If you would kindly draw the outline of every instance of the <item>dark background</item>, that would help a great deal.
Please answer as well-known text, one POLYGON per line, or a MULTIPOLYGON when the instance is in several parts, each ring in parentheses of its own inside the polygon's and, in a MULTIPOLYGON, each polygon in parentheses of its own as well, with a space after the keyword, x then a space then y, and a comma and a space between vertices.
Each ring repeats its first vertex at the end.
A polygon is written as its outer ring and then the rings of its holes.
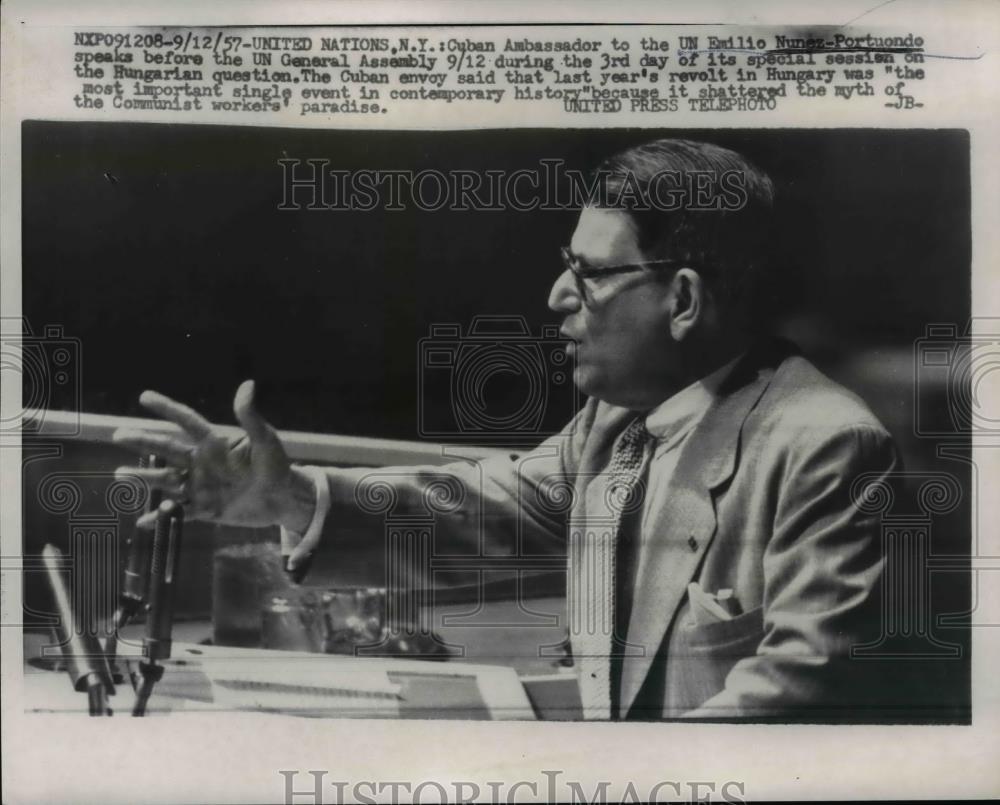
MULTIPOLYGON (((525 315, 533 330, 559 319, 545 307, 549 288, 559 271, 558 248, 570 240, 575 212, 373 211, 282 211, 282 158, 327 158, 332 168, 517 170, 556 158, 585 171, 616 150, 674 132, 642 130, 520 130, 461 132, 344 132, 202 126, 26 122, 23 131, 23 310, 36 331, 46 324, 62 324, 68 336, 82 338, 82 409, 98 413, 141 414, 136 397, 147 386, 184 400, 218 421, 232 421, 231 396, 241 379, 256 377, 264 410, 280 428, 416 439, 418 344, 434 322, 467 325, 475 314, 525 315)), ((952 130, 686 130, 680 135, 734 147, 770 173, 778 187, 779 260, 800 313, 782 325, 829 372, 865 350, 907 351, 929 322, 966 322, 970 311, 969 161, 967 132, 952 130)), ((872 398, 876 412, 891 420, 884 403, 872 398)), ((53 408, 69 405, 54 390, 53 408)))

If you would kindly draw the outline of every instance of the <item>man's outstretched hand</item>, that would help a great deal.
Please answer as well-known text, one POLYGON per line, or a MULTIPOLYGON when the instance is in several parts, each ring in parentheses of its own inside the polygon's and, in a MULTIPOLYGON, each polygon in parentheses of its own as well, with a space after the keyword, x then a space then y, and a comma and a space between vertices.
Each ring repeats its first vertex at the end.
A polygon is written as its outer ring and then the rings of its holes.
MULTIPOLYGON (((315 504, 315 490, 312 480, 300 470, 293 467, 273 427, 259 414, 254 405, 254 382, 246 380, 236 391, 233 410, 244 433, 228 436, 191 408, 156 392, 144 391, 139 402, 151 412, 178 425, 182 432, 171 435, 123 429, 114 432, 113 441, 141 454, 157 454, 166 460, 168 466, 161 468, 121 467, 116 471, 118 475, 139 477, 167 497, 182 502, 187 518, 233 525, 263 527, 278 524, 300 533, 307 529, 315 504)), ((156 513, 148 513, 138 520, 141 527, 153 527, 156 513)))

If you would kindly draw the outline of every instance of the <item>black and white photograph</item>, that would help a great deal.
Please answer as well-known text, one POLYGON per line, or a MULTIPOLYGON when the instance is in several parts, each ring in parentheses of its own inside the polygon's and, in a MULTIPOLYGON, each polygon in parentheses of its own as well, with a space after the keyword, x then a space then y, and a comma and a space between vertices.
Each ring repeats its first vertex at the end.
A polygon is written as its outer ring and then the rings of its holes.
MULTIPOLYGON (((338 667, 314 664, 316 696, 247 696, 246 707, 428 717, 661 719, 666 718, 961 723, 970 718, 965 632, 933 625, 970 609, 968 571, 929 572, 942 557, 970 550, 969 449, 971 347, 968 136, 963 131, 528 131, 369 133, 27 122, 24 128, 24 320, 60 323, 78 353, 63 382, 39 386, 67 415, 38 417, 39 432, 76 429, 59 456, 32 459, 26 474, 28 538, 69 521, 60 553, 82 552, 79 571, 106 579, 83 605, 105 642, 154 592, 155 579, 133 580, 145 551, 177 521, 166 622, 238 679, 241 657, 274 658, 283 649, 369 658, 358 666, 393 675, 375 656, 502 666, 529 680, 507 710, 491 711, 473 685, 398 694, 395 702, 337 699, 338 667), (60 493, 74 479, 119 522, 104 533, 74 531, 73 523, 102 513, 60 493), (135 561, 116 584, 114 561, 135 561)), ((240 706, 187 657, 183 672, 163 675, 160 707, 185 705, 170 676, 222 708, 240 706)), ((25 579, 30 609, 50 613, 45 574, 25 579)), ((171 632, 153 633, 149 619, 129 643, 170 647, 171 632)), ((39 356, 60 344, 58 335, 38 333, 39 356)))
MULTIPOLYGON (((987 449, 995 443, 1000 325, 984 294, 989 164, 978 124, 923 115, 937 51, 915 33, 787 26, 782 34, 714 36, 664 25, 619 40, 595 25, 561 37, 558 28, 314 28, 145 28, 139 33, 74 29, 66 113, 18 116, 15 176, 5 155, 6 259, 15 233, 19 303, 3 307, 3 458, 20 469, 2 491, 17 500, 18 539, 4 523, 4 639, 19 651, 17 694, 5 710, 27 725, 68 724, 82 747, 94 728, 169 748, 154 773, 169 776, 171 751, 196 755, 197 735, 239 735, 212 748, 236 771, 253 756, 243 740, 302 747, 303 735, 352 736, 381 754, 394 737, 430 754, 436 737, 484 736, 524 750, 517 767, 434 764, 416 786, 389 762, 348 773, 328 740, 326 760, 275 758, 264 800, 289 802, 658 801, 747 801, 767 793, 738 753, 829 738, 891 754, 893 742, 980 726, 987 701, 974 670, 996 653, 980 638, 996 620, 987 449), (863 104, 876 87, 881 97, 872 118, 781 112, 782 104, 863 104), (651 759, 718 743, 741 745, 712 759, 714 773, 651 759), (600 743, 644 746, 648 775, 622 777, 600 743), (559 122, 501 122, 513 102, 558 105, 559 122), (527 758, 536 735, 587 768, 527 758)), ((125 784, 79 787, 50 780, 16 801, 198 801, 200 789, 180 776, 154 796, 125 784)), ((828 792, 813 787, 830 756, 798 769, 790 748, 788 777, 773 771, 781 798, 806 774, 809 799, 853 790, 846 778, 828 792)))

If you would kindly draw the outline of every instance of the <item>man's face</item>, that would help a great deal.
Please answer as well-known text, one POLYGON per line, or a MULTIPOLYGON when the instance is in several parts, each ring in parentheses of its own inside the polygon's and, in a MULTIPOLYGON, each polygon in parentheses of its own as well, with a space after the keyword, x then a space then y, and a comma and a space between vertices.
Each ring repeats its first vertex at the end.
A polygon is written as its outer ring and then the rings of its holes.
MULTIPOLYGON (((564 271, 554 284, 547 304, 552 310, 565 316, 561 332, 576 343, 568 348, 575 359, 574 382, 583 393, 614 404, 639 410, 655 406, 676 390, 676 346, 670 332, 671 291, 668 272, 648 270, 586 280, 586 298, 582 297, 570 271, 564 271)), ((570 244, 570 251, 581 267, 597 269, 645 262, 650 259, 639 248, 636 229, 632 219, 623 211, 586 207, 582 211, 570 244)))

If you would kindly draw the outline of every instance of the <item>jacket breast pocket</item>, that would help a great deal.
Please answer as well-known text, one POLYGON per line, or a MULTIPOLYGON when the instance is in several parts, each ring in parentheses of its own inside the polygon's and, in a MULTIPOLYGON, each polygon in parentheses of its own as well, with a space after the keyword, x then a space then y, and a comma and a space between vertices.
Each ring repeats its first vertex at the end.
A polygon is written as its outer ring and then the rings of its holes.
POLYGON ((688 650, 694 653, 711 653, 723 656, 745 656, 753 653, 763 638, 763 607, 761 606, 728 620, 723 620, 697 625, 690 623, 686 626, 685 640, 688 650))
POLYGON ((697 707, 723 689, 727 675, 739 660, 754 654, 763 638, 763 606, 730 619, 696 625, 690 619, 690 613, 681 622, 671 642, 671 651, 667 660, 666 711, 678 715, 697 707))
POLYGON ((695 625, 689 608, 684 612, 671 640, 666 670, 665 713, 680 715, 699 706, 723 689, 730 671, 742 658, 753 656, 764 637, 764 607, 758 607, 733 618, 695 625))

